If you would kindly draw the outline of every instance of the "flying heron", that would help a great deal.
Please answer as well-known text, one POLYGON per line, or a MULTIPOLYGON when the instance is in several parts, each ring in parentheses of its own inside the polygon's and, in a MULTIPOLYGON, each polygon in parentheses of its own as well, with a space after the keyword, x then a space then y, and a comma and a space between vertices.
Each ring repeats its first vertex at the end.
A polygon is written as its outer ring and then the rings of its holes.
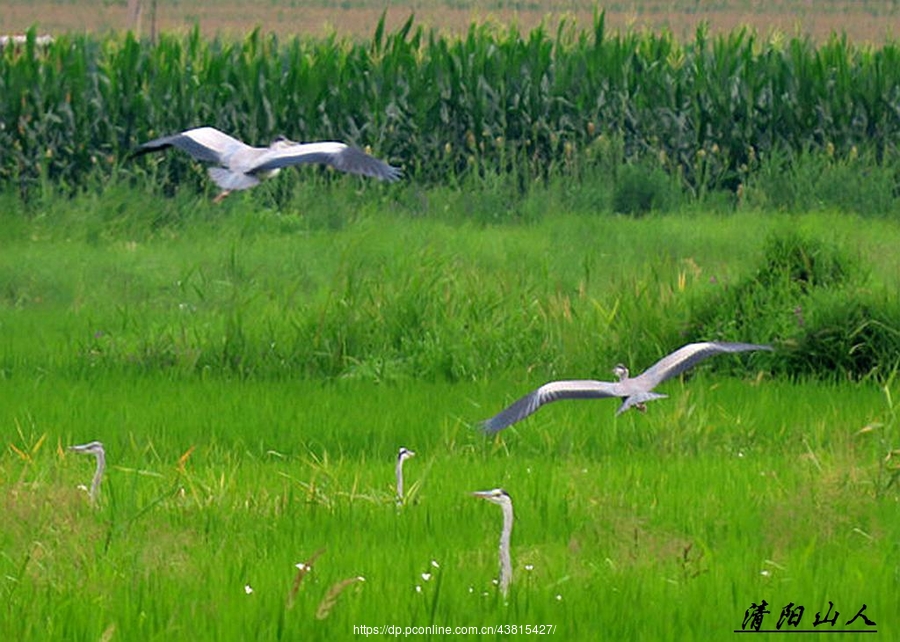
POLYGON ((213 181, 223 190, 214 200, 218 203, 232 191, 252 188, 259 184, 261 179, 276 175, 283 167, 310 163, 327 164, 343 172, 361 175, 388 181, 396 181, 400 176, 401 170, 369 155, 357 148, 338 142, 297 143, 282 136, 277 137, 268 147, 253 147, 212 127, 199 127, 176 134, 155 139, 139 146, 132 157, 173 147, 189 153, 196 160, 216 164, 207 170, 213 181))
POLYGON ((67 449, 74 452, 89 454, 93 454, 96 458, 97 465, 90 489, 89 495, 92 504, 96 503, 99 495, 100 486, 105 468, 105 453, 103 445, 100 441, 94 441, 84 444, 71 446, 67 449))
POLYGON ((472 495, 484 499, 500 506, 503 513, 503 524, 499 544, 500 577, 499 582, 501 592, 505 598, 512 578, 512 571, 510 553, 510 540, 513 524, 514 515, 512 501, 510 495, 500 487, 492 490, 472 492, 472 495))
POLYGON ((646 402, 667 397, 667 395, 653 392, 654 388, 662 382, 687 370, 700 361, 718 354, 774 349, 770 346, 745 343, 715 342, 701 342, 686 345, 661 359, 641 374, 632 378, 624 365, 619 364, 612 370, 619 380, 615 382, 588 380, 569 380, 549 382, 521 398, 493 417, 481 423, 481 428, 485 433, 492 434, 504 429, 536 412, 542 405, 563 399, 619 397, 624 400, 617 411, 617 415, 633 407, 644 412, 646 402))
POLYGON ((402 502, 404 498, 404 491, 403 468, 404 461, 415 456, 416 453, 402 446, 399 450, 396 463, 396 483, 397 501, 402 502))

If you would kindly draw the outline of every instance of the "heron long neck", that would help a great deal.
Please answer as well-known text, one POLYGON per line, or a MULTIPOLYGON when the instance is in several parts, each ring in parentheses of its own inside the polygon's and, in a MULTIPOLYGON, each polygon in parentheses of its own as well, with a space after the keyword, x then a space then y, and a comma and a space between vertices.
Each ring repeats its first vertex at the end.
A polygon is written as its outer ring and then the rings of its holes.
POLYGON ((510 543, 514 517, 512 503, 506 503, 501 506, 503 510, 503 526, 500 538, 499 546, 500 568, 500 590, 505 597, 508 592, 508 587, 512 578, 512 572, 510 550, 510 543))
POLYGON ((403 470, 403 456, 398 457, 396 467, 396 486, 397 496, 399 500, 402 500, 404 495, 403 470))
POLYGON ((97 467, 92 482, 90 492, 90 498, 92 503, 96 503, 99 493, 100 486, 105 468, 105 454, 102 450, 98 450, 95 454, 97 462, 97 467))

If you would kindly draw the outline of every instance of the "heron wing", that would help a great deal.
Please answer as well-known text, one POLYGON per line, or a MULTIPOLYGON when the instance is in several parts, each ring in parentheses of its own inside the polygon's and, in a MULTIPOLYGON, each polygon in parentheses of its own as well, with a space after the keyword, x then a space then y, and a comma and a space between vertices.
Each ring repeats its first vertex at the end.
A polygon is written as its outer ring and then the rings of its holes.
POLYGON ((639 390, 648 391, 653 389, 660 383, 689 369, 699 362, 712 356, 725 353, 734 353, 759 350, 773 350, 772 346, 746 343, 718 342, 700 342, 685 345, 674 352, 666 356, 654 364, 644 372, 630 381, 632 387, 639 390))
POLYGON ((241 149, 253 149, 241 141, 211 127, 200 127, 177 134, 159 138, 140 145, 132 155, 133 157, 173 147, 188 153, 196 160, 221 164, 225 164, 225 159, 241 149))
POLYGON ((301 143, 270 150, 259 157, 253 167, 247 171, 257 173, 293 165, 314 163, 329 165, 340 171, 390 181, 397 181, 401 173, 399 169, 369 155, 357 148, 338 142, 319 142, 315 143, 301 143))
POLYGON ((619 383, 589 380, 570 380, 551 382, 546 384, 519 399, 493 417, 481 423, 481 428, 485 433, 492 434, 504 429, 536 412, 543 405, 563 399, 600 398, 620 396, 619 383))

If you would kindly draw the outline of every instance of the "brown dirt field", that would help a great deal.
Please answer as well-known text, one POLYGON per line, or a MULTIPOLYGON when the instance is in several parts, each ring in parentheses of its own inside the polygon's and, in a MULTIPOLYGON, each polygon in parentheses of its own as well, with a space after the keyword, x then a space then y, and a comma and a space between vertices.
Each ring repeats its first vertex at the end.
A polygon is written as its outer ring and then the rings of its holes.
MULTIPOLYGON (((716 2, 678 0, 650 0, 643 2, 607 3, 607 28, 613 30, 634 29, 669 30, 679 38, 691 39, 699 23, 706 21, 713 32, 729 31, 739 26, 748 26, 764 36, 778 30, 790 36, 802 34, 821 40, 833 33, 845 33, 853 42, 878 44, 900 36, 900 8, 892 2, 827 0, 814 3, 810 0, 720 0, 716 2), (704 4, 713 7, 704 11, 704 4)), ((240 38, 255 27, 284 36, 296 35, 326 36, 333 33, 346 38, 365 38, 371 36, 384 8, 366 0, 340 3, 345 7, 301 6, 293 0, 271 0, 255 3, 250 0, 185 0, 175 3, 159 0, 156 25, 159 31, 185 32, 198 24, 203 34, 240 38)), ((431 2, 413 0, 390 3, 386 16, 388 30, 394 30, 414 12, 415 24, 449 33, 461 33, 473 23, 491 22, 516 25, 522 32, 542 23, 554 30, 562 18, 582 28, 590 27, 594 11, 589 4, 575 0, 546 0, 520 4, 539 8, 490 10, 504 2, 455 2, 457 8, 443 1, 431 2)), ((36 24, 39 33, 98 32, 128 29, 133 25, 124 2, 115 6, 107 0, 32 0, 6 0, 0 16, 0 34, 19 34, 36 24)), ((150 33, 150 0, 145 0, 140 26, 143 35, 150 33)))

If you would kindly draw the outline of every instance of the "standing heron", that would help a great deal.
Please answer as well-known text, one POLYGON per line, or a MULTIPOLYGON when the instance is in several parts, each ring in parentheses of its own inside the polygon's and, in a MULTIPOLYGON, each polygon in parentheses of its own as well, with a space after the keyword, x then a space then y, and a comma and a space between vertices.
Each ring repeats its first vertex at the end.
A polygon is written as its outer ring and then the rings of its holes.
POLYGON ((75 452, 87 454, 93 454, 96 458, 97 465, 90 489, 89 495, 92 504, 96 504, 99 494, 100 485, 105 468, 105 453, 103 445, 100 441, 94 441, 81 445, 70 446, 68 450, 75 452))
POLYGON ((404 491, 403 468, 404 461, 415 456, 416 453, 402 446, 399 450, 396 463, 396 482, 397 502, 403 502, 404 498, 404 491))
POLYGON ((390 181, 398 180, 401 170, 369 155, 357 148, 338 142, 297 143, 282 136, 277 137, 268 147, 253 147, 212 127, 199 127, 176 134, 159 138, 140 145, 130 156, 134 157, 172 147, 185 151, 198 161, 214 163, 208 170, 210 177, 223 190, 214 200, 218 203, 232 191, 249 189, 259 184, 261 180, 277 174, 283 167, 312 163, 329 165, 340 171, 390 181))
POLYGON ((632 378, 624 365, 619 364, 612 370, 619 380, 615 382, 588 380, 566 380, 547 383, 516 401, 493 417, 480 423, 484 433, 492 434, 504 429, 536 412, 543 405, 563 399, 619 397, 624 400, 616 412, 617 416, 632 407, 644 412, 646 402, 667 397, 663 394, 651 392, 658 384, 687 370, 700 361, 718 354, 765 350, 773 350, 772 346, 743 343, 715 342, 701 342, 686 345, 661 359, 641 374, 632 378))
POLYGON ((510 495, 500 487, 492 490, 472 492, 472 495, 484 499, 500 506, 503 513, 503 524, 499 544, 499 551, 500 573, 499 584, 502 595, 506 597, 508 593, 508 588, 512 578, 512 570, 510 552, 510 541, 514 517, 512 501, 510 495))

